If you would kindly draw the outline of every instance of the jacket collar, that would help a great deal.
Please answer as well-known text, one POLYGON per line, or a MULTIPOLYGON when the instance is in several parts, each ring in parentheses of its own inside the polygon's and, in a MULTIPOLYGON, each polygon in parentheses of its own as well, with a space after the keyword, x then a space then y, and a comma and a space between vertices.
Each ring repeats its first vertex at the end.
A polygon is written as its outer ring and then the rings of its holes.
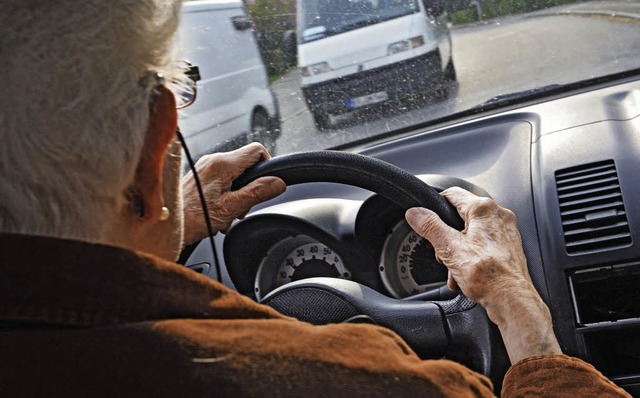
POLYGON ((0 321, 19 321, 80 327, 103 326, 170 318, 255 318, 280 317, 276 312, 230 290, 222 285, 186 268, 150 255, 98 244, 44 237, 20 235, 0 234, 0 321))

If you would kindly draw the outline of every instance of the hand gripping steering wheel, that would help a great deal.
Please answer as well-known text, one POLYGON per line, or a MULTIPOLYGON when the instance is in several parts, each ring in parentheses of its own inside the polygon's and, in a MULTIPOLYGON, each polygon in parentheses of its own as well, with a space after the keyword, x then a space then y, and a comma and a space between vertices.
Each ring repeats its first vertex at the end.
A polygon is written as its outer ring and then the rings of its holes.
MULTIPOLYGON (((309 278, 290 283, 276 289, 263 298, 262 303, 271 306, 282 313, 315 324, 339 323, 352 319, 365 320, 394 330, 422 357, 439 357, 445 355, 491 377, 499 387, 508 363, 501 338, 481 307, 462 295, 445 302, 430 302, 392 299, 356 282, 332 278, 309 278)), ((453 206, 448 203, 436 190, 415 176, 393 165, 377 159, 357 154, 332 151, 317 151, 280 156, 258 163, 233 182, 232 190, 238 189, 256 179, 265 176, 278 176, 288 185, 312 182, 329 182, 346 184, 370 190, 394 202, 404 209, 419 206, 431 209, 447 224, 459 230, 464 229, 464 223, 453 206)))

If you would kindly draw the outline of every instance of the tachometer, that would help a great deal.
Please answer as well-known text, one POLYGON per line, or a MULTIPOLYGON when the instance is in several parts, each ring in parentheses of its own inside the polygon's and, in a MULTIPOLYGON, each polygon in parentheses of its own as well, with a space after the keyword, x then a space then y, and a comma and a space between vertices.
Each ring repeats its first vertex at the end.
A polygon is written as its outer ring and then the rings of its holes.
POLYGON ((259 300, 272 290, 283 285, 297 280, 315 277, 331 277, 347 279, 351 279, 351 273, 345 266, 341 257, 329 247, 307 236, 300 235, 283 240, 275 245, 262 260, 256 276, 255 287, 256 298, 259 300))
POLYGON ((396 298, 401 298, 420 293, 433 288, 439 287, 446 283, 447 277, 447 268, 436 261, 434 249, 429 242, 414 232, 406 222, 401 221, 393 230, 386 240, 383 248, 379 270, 383 282, 388 291, 396 298))

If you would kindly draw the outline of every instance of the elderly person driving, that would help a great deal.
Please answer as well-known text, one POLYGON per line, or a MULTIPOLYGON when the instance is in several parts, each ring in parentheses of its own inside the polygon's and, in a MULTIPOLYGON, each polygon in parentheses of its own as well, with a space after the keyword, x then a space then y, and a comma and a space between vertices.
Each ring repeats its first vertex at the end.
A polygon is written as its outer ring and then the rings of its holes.
MULTIPOLYGON (((170 84, 185 78, 176 66, 173 42, 180 11, 179 0, 3 0, 0 4, 0 76, 3 86, 0 110, 0 396, 280 396, 326 395, 339 396, 494 396, 489 379, 449 360, 421 360, 393 331, 370 325, 341 324, 316 327, 281 315, 173 262, 183 244, 203 239, 205 232, 191 174, 180 180, 180 151, 175 139, 177 121, 176 100, 170 84)), ((443 194, 458 209, 467 226, 463 232, 452 230, 426 209, 410 209, 406 218, 413 228, 432 242, 441 261, 450 268, 450 284, 481 304, 499 327, 513 365, 504 380, 503 396, 541 395, 624 396, 624 392, 583 361, 563 355, 553 333, 549 311, 531 284, 513 213, 460 189, 450 189, 443 194)), ((261 145, 253 144, 233 152, 206 157, 197 164, 216 230, 225 231, 233 220, 243 216, 252 205, 282 193, 286 187, 279 178, 265 177, 238 191, 230 192, 231 181, 254 163, 269 156, 261 145)))

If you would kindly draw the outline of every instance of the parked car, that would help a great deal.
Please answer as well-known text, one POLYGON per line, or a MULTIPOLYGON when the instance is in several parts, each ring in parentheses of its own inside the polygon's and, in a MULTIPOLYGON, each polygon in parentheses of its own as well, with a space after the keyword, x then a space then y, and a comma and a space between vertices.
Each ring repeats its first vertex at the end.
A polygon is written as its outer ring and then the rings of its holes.
POLYGON ((430 98, 432 93, 444 90, 446 81, 455 81, 456 75, 452 54, 447 12, 437 1, 429 0, 297 0, 297 57, 300 70, 302 91, 317 126, 323 128, 331 126, 331 116, 345 113, 372 105, 406 98, 410 95, 430 98))
POLYGON ((179 34, 180 55, 198 69, 200 78, 197 82, 197 102, 180 112, 179 119, 181 130, 195 159, 209 153, 234 149, 250 142, 257 141, 265 145, 272 153, 275 149, 275 144, 280 134, 280 125, 278 105, 269 83, 265 66, 258 48, 252 24, 241 0, 204 0, 184 2, 179 34))

